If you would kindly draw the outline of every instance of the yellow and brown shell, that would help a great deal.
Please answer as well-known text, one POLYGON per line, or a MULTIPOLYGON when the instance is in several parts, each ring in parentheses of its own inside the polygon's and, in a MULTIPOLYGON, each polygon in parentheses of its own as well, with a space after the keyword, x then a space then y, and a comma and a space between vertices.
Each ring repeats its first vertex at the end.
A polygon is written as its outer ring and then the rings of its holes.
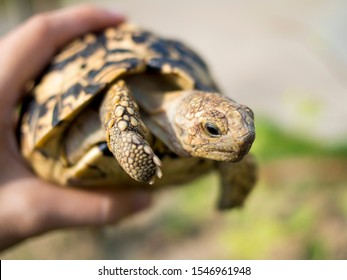
POLYGON ((115 28, 109 28, 99 33, 90 33, 72 42, 56 55, 54 59, 32 91, 28 101, 24 104, 23 109, 21 128, 21 141, 22 151, 25 157, 30 159, 33 152, 41 152, 44 156, 49 157, 51 152, 56 155, 59 145, 58 140, 49 141, 63 133, 68 125, 80 111, 84 108, 97 96, 102 93, 118 78, 130 74, 147 72, 156 73, 175 74, 189 83, 190 87, 206 91, 213 91, 215 88, 207 67, 203 60, 193 51, 179 41, 160 38, 153 33, 125 24, 115 28))

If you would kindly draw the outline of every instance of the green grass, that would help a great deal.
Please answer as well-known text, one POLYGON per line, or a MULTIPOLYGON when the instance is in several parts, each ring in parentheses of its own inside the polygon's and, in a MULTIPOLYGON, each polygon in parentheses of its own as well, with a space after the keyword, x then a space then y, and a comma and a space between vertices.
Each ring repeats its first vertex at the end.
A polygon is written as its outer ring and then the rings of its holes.
POLYGON ((333 145, 328 145, 313 139, 300 135, 296 135, 292 132, 281 130, 280 126, 275 124, 274 123, 263 118, 259 118, 256 122, 256 139, 251 150, 257 155, 258 160, 264 161, 281 158, 286 158, 306 155, 311 156, 328 156, 347 157, 347 143, 336 143, 333 145))

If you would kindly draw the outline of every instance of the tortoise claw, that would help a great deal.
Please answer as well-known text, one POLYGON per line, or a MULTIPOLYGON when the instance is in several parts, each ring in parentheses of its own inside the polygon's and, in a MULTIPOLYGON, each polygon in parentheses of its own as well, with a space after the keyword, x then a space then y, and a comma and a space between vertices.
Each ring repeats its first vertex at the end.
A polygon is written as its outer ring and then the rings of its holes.
POLYGON ((100 115, 106 134, 106 139, 110 150, 114 155, 121 167, 134 179, 140 182, 154 184, 154 176, 159 178, 163 175, 160 168, 161 164, 160 159, 155 155, 145 137, 147 129, 141 120, 138 109, 130 91, 126 86, 124 81, 121 80, 110 87, 102 103, 100 115))

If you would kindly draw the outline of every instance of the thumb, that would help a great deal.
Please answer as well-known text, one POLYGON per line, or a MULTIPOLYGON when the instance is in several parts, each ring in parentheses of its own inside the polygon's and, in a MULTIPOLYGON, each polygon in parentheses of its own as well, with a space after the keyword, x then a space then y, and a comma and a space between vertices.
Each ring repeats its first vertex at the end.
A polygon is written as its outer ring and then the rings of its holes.
POLYGON ((99 225, 114 223, 149 206, 151 202, 151 197, 149 192, 136 190, 130 191, 91 191, 58 187, 44 182, 39 181, 37 187, 36 195, 34 199, 34 204, 40 204, 40 206, 35 208, 37 212, 33 224, 33 235, 54 229, 60 228, 99 225))

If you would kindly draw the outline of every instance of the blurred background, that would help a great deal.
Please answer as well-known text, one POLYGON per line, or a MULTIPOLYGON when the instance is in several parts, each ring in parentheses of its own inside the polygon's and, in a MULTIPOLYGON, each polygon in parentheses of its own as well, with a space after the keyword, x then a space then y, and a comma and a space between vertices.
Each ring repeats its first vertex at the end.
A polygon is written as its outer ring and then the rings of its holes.
POLYGON ((34 13, 79 3, 91 3, 121 11, 128 15, 129 20, 165 36, 181 39, 198 51, 207 61, 215 78, 225 94, 252 108, 256 117, 257 138, 252 149, 260 164, 260 181, 243 209, 220 213, 214 208, 217 196, 218 177, 214 172, 184 187, 161 191, 156 194, 154 206, 149 210, 131 218, 121 224, 100 229, 85 229, 59 230, 29 240, 0 254, 0 259, 347 259, 347 109, 347 2, 340 0, 259 0, 179 0, 171 1, 149 0, 101 0, 95 1, 49 0, 0 0, 0 35, 4 33, 34 13))

